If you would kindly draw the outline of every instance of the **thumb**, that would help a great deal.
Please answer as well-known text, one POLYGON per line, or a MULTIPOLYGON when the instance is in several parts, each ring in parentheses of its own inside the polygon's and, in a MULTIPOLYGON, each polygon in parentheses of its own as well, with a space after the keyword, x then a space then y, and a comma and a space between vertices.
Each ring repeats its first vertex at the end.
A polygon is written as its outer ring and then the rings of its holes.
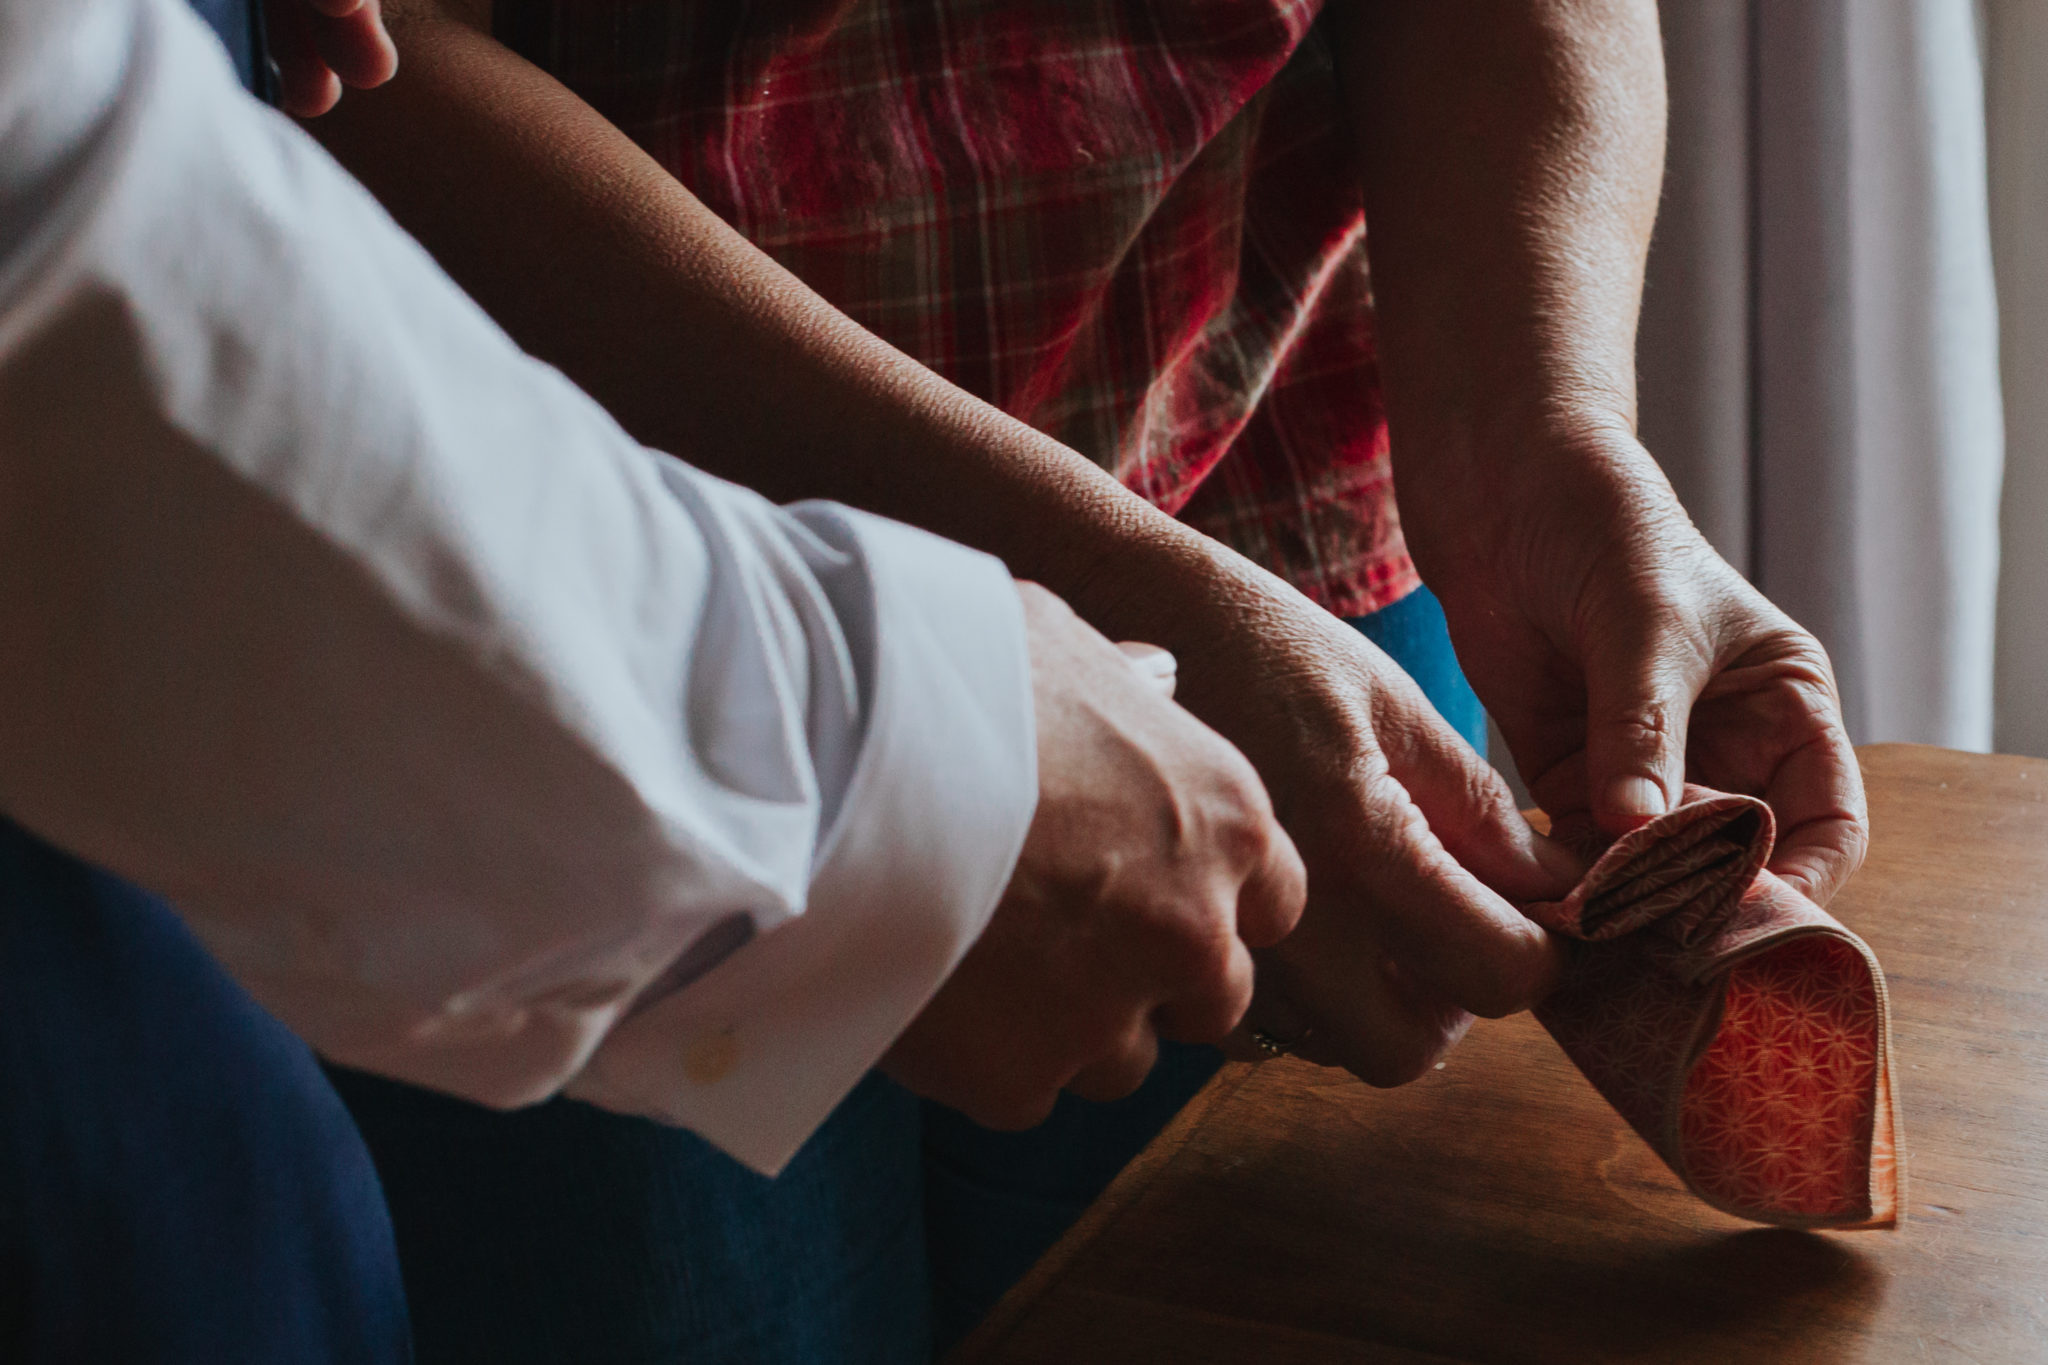
POLYGON ((1607 833, 1621 835, 1665 813, 1678 798, 1684 782, 1687 723, 1706 670, 1689 658, 1677 658, 1647 642, 1618 659, 1588 661, 1588 707, 1586 745, 1588 794, 1594 818, 1607 833))

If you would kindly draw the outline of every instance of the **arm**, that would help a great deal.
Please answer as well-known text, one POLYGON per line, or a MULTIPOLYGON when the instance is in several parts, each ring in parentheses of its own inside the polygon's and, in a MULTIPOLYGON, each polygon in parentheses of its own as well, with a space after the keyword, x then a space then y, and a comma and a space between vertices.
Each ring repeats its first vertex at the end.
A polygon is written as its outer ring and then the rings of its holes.
POLYGON ((1144 503, 1084 458, 938 378, 852 323, 734 232, 592 109, 488 36, 489 6, 466 0, 419 0, 386 7, 406 65, 390 86, 348 100, 314 130, 517 338, 596 394, 637 435, 780 498, 826 495, 904 519, 1002 556, 1013 572, 1045 583, 1106 634, 1154 640, 1181 657, 1181 698, 1257 765, 1310 869, 1311 918, 1328 921, 1324 952, 1337 957, 1325 1003, 1338 1014, 1358 1014, 1340 1058, 1373 1080, 1398 1081, 1423 1070, 1462 1028, 1462 1006, 1499 1014, 1534 999, 1555 967, 1550 945, 1500 894, 1539 896, 1560 885, 1555 853, 1535 843, 1499 780, 1437 719, 1414 685, 1361 637, 1273 577, 1144 503), (1381 968, 1399 959, 1408 987, 1397 992, 1381 968))
POLYGON ((1652 0, 1522 0, 1485 6, 1357 0, 1338 14, 1340 54, 1359 148, 1403 528, 1422 574, 1443 600, 1460 656, 1542 805, 1560 820, 1593 818, 1615 833, 1663 810, 1686 778, 1769 797, 1786 833, 1771 867, 1823 903, 1860 862, 1867 833, 1861 790, 1827 659, 1817 644, 1745 583, 1698 536, 1656 465, 1635 439, 1634 341, 1645 259, 1662 169, 1664 89, 1652 0))
POLYGON ((985 557, 843 507, 784 508, 638 447, 558 375, 520 354, 314 147, 235 92, 217 48, 178 0, 0 1, 0 634, 0 809, 46 836, 170 896, 255 994, 329 1056, 497 1105, 529 1102, 561 1088, 689 1125, 760 1168, 777 1167, 884 1050, 932 1090, 1015 1119, 1067 1084, 1109 1091, 1161 1028, 1211 1038, 1228 1029, 1249 990, 1244 946, 1286 931, 1299 876, 1244 760, 1149 690, 1111 647, 985 557), (1117 952, 1079 985, 1058 974, 1076 919, 1117 952), (1140 868, 1135 889, 1105 893, 1102 864, 1140 868), (1162 812, 1190 820, 1200 849, 1173 848, 1162 812), (994 911, 1001 952, 968 952, 994 911))
POLYGON ((938 377, 846 318, 724 223, 603 117, 489 36, 489 0, 414 0, 385 7, 406 63, 402 79, 354 98, 309 127, 519 342, 568 373, 640 439, 781 500, 826 496, 890 515, 989 551, 1071 600, 1103 558, 1141 538, 1164 554, 1197 552, 1199 538, 1153 510, 1088 461, 938 377))

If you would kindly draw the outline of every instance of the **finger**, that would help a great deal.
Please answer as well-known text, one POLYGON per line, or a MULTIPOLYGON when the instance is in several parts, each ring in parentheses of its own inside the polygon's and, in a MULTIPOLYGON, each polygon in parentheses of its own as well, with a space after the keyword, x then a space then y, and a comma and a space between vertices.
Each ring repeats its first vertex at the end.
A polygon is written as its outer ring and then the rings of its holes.
POLYGON ((1624 833, 1668 811, 1683 789, 1687 720, 1708 671, 1706 661, 1674 634, 1649 634, 1626 647, 1589 658, 1587 665, 1588 714, 1586 743, 1588 788, 1595 818, 1611 834, 1624 833))
POLYGON ((1245 945, 1254 948, 1268 947, 1282 940, 1296 927, 1303 912, 1307 893, 1307 875, 1304 863, 1294 842, 1276 820, 1267 820, 1268 840, 1261 860, 1239 890, 1236 930, 1245 945))
POLYGON ((338 79, 351 88, 366 89, 382 84, 395 74, 398 58, 395 46, 384 28, 376 4, 368 2, 345 17, 316 24, 313 29, 314 40, 321 58, 338 79))
POLYGON ((1779 836, 1768 869, 1824 907, 1863 863, 1869 838, 1867 814, 1859 767, 1845 733, 1836 728, 1785 758, 1763 793, 1779 820, 1779 836))
POLYGON ((1181 990, 1152 1010, 1152 1023, 1159 1035, 1173 1041, 1193 1043, 1217 1043, 1226 1037, 1243 1017, 1253 997, 1254 973, 1252 959, 1244 944, 1232 936, 1224 946, 1224 954, 1213 983, 1181 990))
POLYGON ((1389 688, 1375 700, 1375 732, 1394 777, 1417 804, 1444 850, 1490 888, 1515 901, 1559 899, 1568 894, 1588 866, 1566 846, 1537 832, 1520 813, 1504 778, 1434 711, 1421 691, 1403 678, 1403 686, 1389 688))
MULTIPOLYGON (((1311 968, 1296 968, 1285 949, 1262 958, 1262 969, 1271 980, 1273 992, 1299 1012, 1262 1013, 1262 1018, 1311 1018, 1317 1023, 1291 1054, 1320 1065, 1342 1067, 1372 1086, 1387 1088, 1403 1085, 1426 1072, 1465 1035, 1473 1016, 1451 1002, 1402 985, 1386 967, 1341 978, 1311 968)), ((1283 1038, 1302 1036, 1298 1027, 1274 1035, 1283 1038)))
POLYGON ((1007 1090, 999 1095, 965 1099, 953 1105, 980 1126, 996 1131, 1019 1132, 1037 1127, 1050 1117, 1057 1102, 1058 1092, 1051 1090, 1033 1091, 1007 1090))
POLYGON ((949 1018, 934 1022, 922 1016, 889 1050, 878 1064, 882 1071, 913 1094, 952 1107, 987 1128, 1010 1131, 1033 1128, 1051 1113, 1060 1089, 1056 1062, 1036 1049, 1026 1048, 1007 1065, 993 1066, 973 1045, 972 1040, 988 1036, 977 1026, 988 1022, 952 1009, 949 1018))
POLYGON ((1290 1043, 1289 1052, 1293 1053, 1313 1035, 1312 1021, 1273 984, 1271 972, 1261 978, 1252 1003, 1239 1023, 1221 1045, 1230 1060, 1261 1062, 1273 1059, 1274 1052, 1254 1041, 1254 1033, 1282 1043, 1290 1043))
POLYGON ((1112 1054, 1083 1068, 1070 1079, 1065 1089, 1083 1099, 1104 1103, 1124 1098, 1137 1090, 1150 1074, 1157 1060, 1157 1039, 1150 1025, 1140 1022, 1122 1041, 1112 1054))
POLYGON ((1357 891, 1367 898, 1389 954, 1430 991, 1475 1014, 1495 1018, 1530 1006, 1550 990, 1563 966, 1562 950, 1547 933, 1451 857, 1434 835, 1419 808, 1392 775, 1381 774, 1363 792, 1357 860, 1357 891))
POLYGON ((295 118, 316 118, 332 109, 341 96, 341 85, 318 50, 311 28, 317 19, 294 0, 272 0, 267 9, 269 48, 279 74, 279 105, 295 118))
POLYGON ((1811 639, 1795 631, 1790 639, 1767 640, 1749 655, 1754 661, 1724 669, 1707 683, 1695 708, 1689 760, 1705 783, 1761 796, 1770 804, 1777 824, 1776 846, 1768 869, 1820 904, 1825 905, 1862 863, 1868 844, 1868 817, 1860 769, 1841 717, 1839 695, 1826 657, 1811 639))
POLYGON ((1177 659, 1171 652, 1159 646, 1135 641, 1123 641, 1116 645, 1134 668, 1153 687, 1169 699, 1174 695, 1177 679, 1177 659))

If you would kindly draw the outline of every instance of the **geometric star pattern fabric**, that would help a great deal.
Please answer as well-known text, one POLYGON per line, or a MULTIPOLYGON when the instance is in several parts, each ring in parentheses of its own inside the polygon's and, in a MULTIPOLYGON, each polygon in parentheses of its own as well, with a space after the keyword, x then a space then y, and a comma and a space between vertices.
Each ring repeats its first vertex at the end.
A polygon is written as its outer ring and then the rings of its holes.
POLYGON ((1600 850, 1591 870, 1567 899, 1523 907, 1544 927, 1576 940, 1563 983, 1534 1013, 1582 1072, 1695 1194, 1716 1208, 1755 1221, 1792 1227, 1873 1228, 1894 1226, 1901 1205, 1897 1107, 1884 976, 1868 946, 1824 911, 1764 869, 1775 838, 1772 815, 1764 802, 1690 786, 1680 806, 1600 850))

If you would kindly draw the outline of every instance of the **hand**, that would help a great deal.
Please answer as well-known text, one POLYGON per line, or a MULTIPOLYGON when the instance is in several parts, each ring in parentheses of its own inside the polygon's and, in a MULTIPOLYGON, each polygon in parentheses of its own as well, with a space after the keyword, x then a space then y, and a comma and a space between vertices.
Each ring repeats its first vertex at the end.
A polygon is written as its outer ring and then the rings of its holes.
POLYGON ((1020 583, 1029 631, 1038 728, 1040 799, 1012 880, 986 929, 945 984, 884 1059, 884 1069, 912 1090, 950 1104, 992 1128, 1028 1128, 1045 1118, 1063 1087, 1091 1099, 1115 1099, 1133 1090, 1152 1069, 1158 1038, 1218 1042, 1236 1025, 1252 992, 1248 947, 1275 943, 1295 925, 1304 895, 1302 865, 1247 760, 1165 696, 1155 668, 1130 661, 1043 588, 1020 583))
POLYGON ((331 110, 339 101, 344 85, 361 90, 387 82, 396 71, 397 54, 381 18, 380 0, 265 0, 269 43, 280 74, 280 103, 287 112, 299 118, 314 118, 331 110))
POLYGON ((1562 828, 1590 820, 1613 836, 1668 809, 1685 780, 1767 799, 1780 825, 1772 870, 1824 905, 1864 859, 1869 833, 1860 777, 1827 657, 1819 644, 1741 578, 1697 533, 1648 455, 1619 423, 1591 424, 1535 442, 1513 465, 1523 480, 1490 504, 1505 511, 1489 518, 1468 501, 1457 539, 1410 533, 1420 560, 1426 543, 1434 551, 1425 572, 1443 601, 1465 670, 1497 721, 1535 798, 1562 828))
POLYGON ((1307 865, 1309 899, 1299 928, 1280 945, 1259 954, 1258 996, 1246 1021, 1282 1038, 1314 1028, 1301 1056, 1347 1068, 1374 1085, 1395 1085, 1421 1074, 1460 1038, 1474 1014, 1500 1015, 1524 1008, 1548 990, 1560 965, 1560 949, 1510 901, 1561 896, 1583 870, 1571 853, 1537 835, 1522 819, 1504 782, 1439 716, 1407 675, 1362 635, 1273 577, 1214 545, 1191 550, 1168 572, 1123 570, 1122 601, 1104 607, 1119 629, 1163 639, 1179 656, 1182 701, 1252 758, 1307 865))

